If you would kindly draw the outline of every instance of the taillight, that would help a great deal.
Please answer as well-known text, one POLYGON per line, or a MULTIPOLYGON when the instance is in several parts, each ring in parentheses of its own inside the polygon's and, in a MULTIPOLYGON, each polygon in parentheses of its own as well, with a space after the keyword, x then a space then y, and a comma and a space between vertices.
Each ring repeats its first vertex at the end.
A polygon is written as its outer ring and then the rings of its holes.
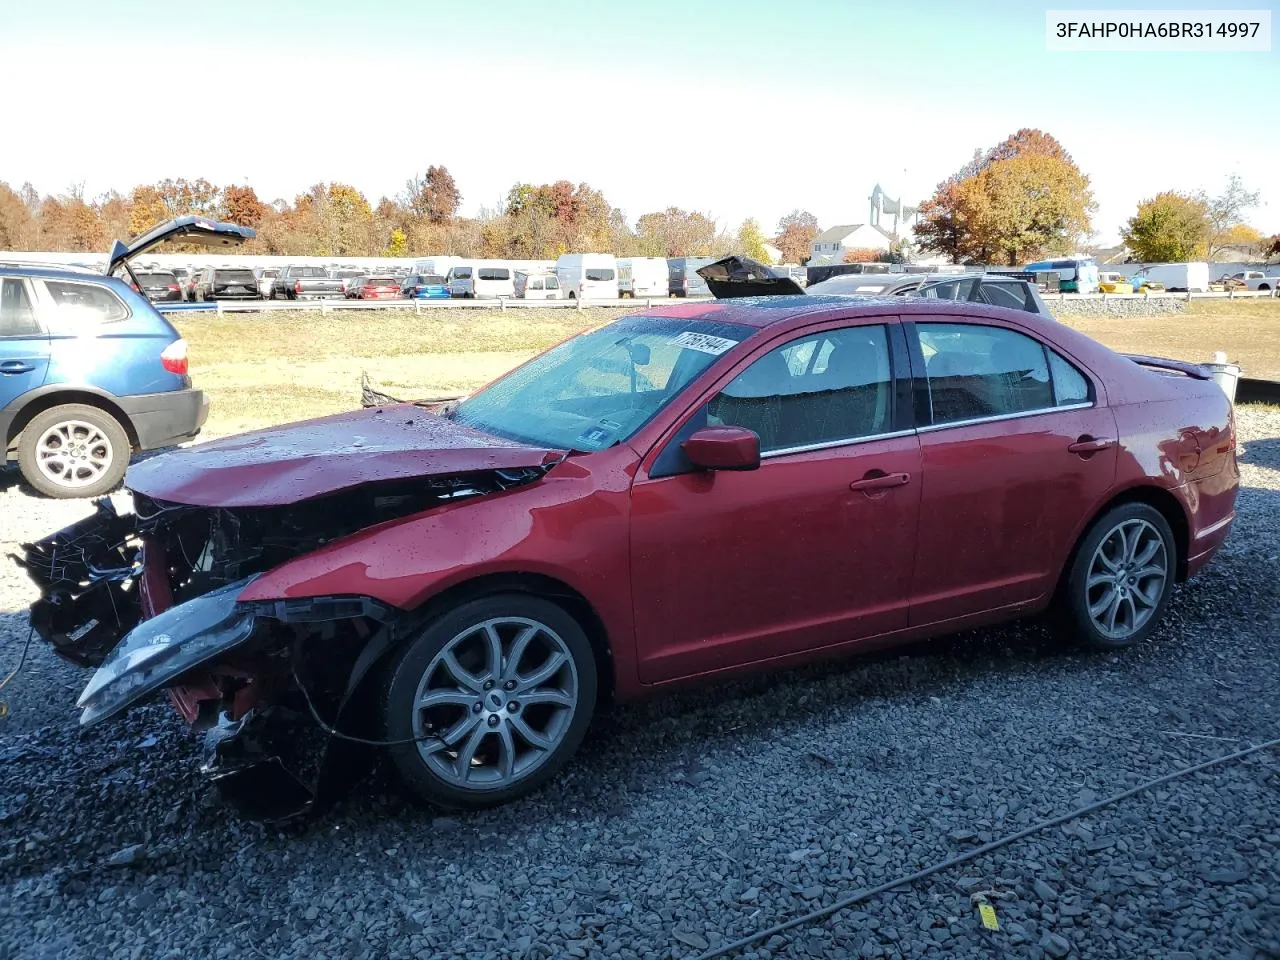
POLYGON ((174 283, 175 284, 169 284, 167 288, 169 291, 176 292, 180 291, 180 288, 178 284, 174 283))
POLYGON ((178 339, 167 346, 161 353, 161 359, 163 367, 167 372, 180 375, 186 375, 189 369, 188 352, 188 346, 185 339, 178 339))
POLYGON ((302 285, 300 281, 296 281, 294 286, 294 290, 295 294, 302 294, 302 285))

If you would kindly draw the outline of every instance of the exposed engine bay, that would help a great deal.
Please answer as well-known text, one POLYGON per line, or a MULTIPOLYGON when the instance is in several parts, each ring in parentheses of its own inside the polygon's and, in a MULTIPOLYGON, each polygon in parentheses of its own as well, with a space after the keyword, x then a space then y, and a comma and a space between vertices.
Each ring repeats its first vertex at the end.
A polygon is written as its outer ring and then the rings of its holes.
POLYGON ((315 801, 338 742, 344 749, 375 732, 354 727, 367 712, 350 710, 364 680, 391 642, 398 611, 366 597, 332 597, 238 603, 235 597, 258 575, 334 541, 385 522, 412 516, 447 502, 490 495, 538 480, 548 465, 372 483, 288 505, 226 508, 176 504, 133 493, 134 513, 119 512, 111 499, 96 500, 94 514, 14 554, 42 593, 31 609, 32 628, 63 658, 79 666, 99 668, 80 699, 82 725, 106 719, 161 688, 190 725, 205 734, 205 770, 247 814, 274 818, 301 812, 315 801), (260 801, 268 795, 277 802, 265 809, 260 801))

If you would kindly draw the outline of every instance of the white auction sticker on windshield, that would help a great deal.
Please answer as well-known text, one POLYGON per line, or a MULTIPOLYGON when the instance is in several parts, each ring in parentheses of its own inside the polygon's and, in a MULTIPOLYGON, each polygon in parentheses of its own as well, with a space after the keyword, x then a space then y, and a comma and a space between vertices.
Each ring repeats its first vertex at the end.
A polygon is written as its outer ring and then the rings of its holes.
POLYGON ((720 355, 737 345, 737 341, 707 334, 690 331, 686 331, 669 341, 669 344, 714 355, 720 355))

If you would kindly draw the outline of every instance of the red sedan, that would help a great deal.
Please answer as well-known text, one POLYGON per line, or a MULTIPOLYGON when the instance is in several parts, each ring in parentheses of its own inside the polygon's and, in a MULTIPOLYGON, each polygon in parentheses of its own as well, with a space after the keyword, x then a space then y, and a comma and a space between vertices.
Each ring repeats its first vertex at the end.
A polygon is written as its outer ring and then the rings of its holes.
POLYGON ((192 725, 212 730, 206 769, 232 789, 266 768, 305 807, 337 746, 366 741, 387 748, 407 785, 424 799, 461 808, 509 801, 547 781, 571 758, 600 700, 632 698, 682 681, 857 652, 1043 612, 1062 633, 1104 650, 1138 644, 1157 630, 1175 583, 1198 573, 1223 543, 1232 525, 1238 483, 1232 404, 1199 366, 1119 355, 1049 318, 994 307, 935 300, 883 301, 809 297, 664 306, 571 338, 459 403, 376 408, 210 442, 135 464, 128 477, 137 514, 117 517, 109 510, 27 549, 25 563, 45 593, 31 613, 37 629, 71 660, 100 667, 81 697, 82 723, 100 722, 162 688, 192 725), (322 751, 324 764, 299 761, 303 747, 322 751))
POLYGON ((400 282, 398 278, 391 276, 368 276, 359 278, 356 282, 354 298, 365 300, 375 300, 398 299, 402 297, 400 282))

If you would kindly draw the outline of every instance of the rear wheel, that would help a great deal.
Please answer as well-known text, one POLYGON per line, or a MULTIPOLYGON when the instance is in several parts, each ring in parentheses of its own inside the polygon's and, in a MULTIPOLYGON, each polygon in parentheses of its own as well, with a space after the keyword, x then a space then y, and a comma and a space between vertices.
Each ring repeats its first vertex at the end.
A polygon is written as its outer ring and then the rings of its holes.
POLYGON ((122 425, 110 414, 98 408, 80 404, 65 404, 39 413, 24 427, 18 446, 18 464, 24 479, 40 493, 57 498, 97 497, 119 486, 125 474, 131 451, 128 437, 122 425))
POLYGON ((1176 573, 1176 546, 1170 526, 1161 513, 1145 503, 1120 504, 1097 520, 1083 537, 1057 599, 1057 627, 1064 635, 1100 649, 1119 649, 1142 642, 1154 632, 1170 601, 1176 573))
POLYGON ((423 799, 452 808, 479 808, 499 804, 531 792, 554 776, 579 747, 590 721, 596 698, 596 667, 590 643, 578 623, 564 609, 547 600, 521 594, 502 594, 463 603, 426 625, 405 647, 391 666, 382 714, 389 740, 416 739, 416 743, 390 748, 394 764, 407 786, 423 799))

